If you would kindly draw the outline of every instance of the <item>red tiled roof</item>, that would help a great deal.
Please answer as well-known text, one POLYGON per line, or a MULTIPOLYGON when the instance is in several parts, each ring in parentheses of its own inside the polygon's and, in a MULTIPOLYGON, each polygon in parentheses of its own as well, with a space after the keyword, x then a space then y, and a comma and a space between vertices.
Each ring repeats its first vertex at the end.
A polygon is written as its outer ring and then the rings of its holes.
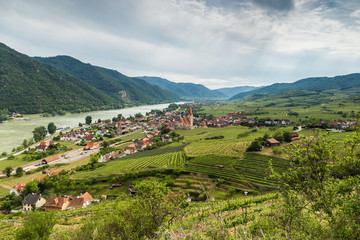
POLYGON ((13 190, 14 188, 18 193, 22 192, 26 184, 27 183, 23 183, 13 186, 13 190))
POLYGON ((85 202, 88 201, 90 201, 94 198, 87 192, 79 196, 79 198, 84 198, 85 202))
POLYGON ((269 139, 267 139, 267 143, 268 142, 271 144, 280 144, 280 142, 273 138, 269 139))
POLYGON ((69 203, 69 206, 72 207, 82 207, 85 202, 86 202, 84 198, 76 198, 72 199, 69 203))
POLYGON ((45 207, 49 207, 60 208, 60 209, 62 208, 64 203, 70 199, 63 197, 52 196, 46 201, 45 206, 45 207))
POLYGON ((59 156, 57 155, 53 156, 52 156, 45 159, 44 160, 48 163, 53 161, 59 159, 59 156))

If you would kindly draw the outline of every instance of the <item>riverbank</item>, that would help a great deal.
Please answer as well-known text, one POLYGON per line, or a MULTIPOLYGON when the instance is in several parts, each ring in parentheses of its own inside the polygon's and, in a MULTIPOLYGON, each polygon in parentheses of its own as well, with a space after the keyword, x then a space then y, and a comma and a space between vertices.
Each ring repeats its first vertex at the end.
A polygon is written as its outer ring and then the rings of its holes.
MULTIPOLYGON (((32 138, 32 132, 36 127, 43 126, 47 127, 48 123, 53 122, 58 127, 64 127, 64 126, 73 128, 78 126, 80 122, 84 124, 86 116, 91 116, 94 123, 99 119, 105 120, 106 119, 111 119, 119 114, 121 114, 125 117, 133 116, 137 113, 146 114, 146 112, 149 112, 154 109, 158 109, 162 110, 168 107, 170 103, 165 104, 147 105, 128 108, 107 110, 61 115, 52 116, 46 117, 40 117, 39 118, 40 114, 34 114, 33 117, 30 121, 8 121, 0 124, 0 153, 4 152, 11 153, 12 149, 17 147, 21 145, 24 139, 28 139, 32 138)), ((23 118, 27 118, 32 115, 24 115, 23 118)), ((184 102, 177 102, 178 105, 184 102)))

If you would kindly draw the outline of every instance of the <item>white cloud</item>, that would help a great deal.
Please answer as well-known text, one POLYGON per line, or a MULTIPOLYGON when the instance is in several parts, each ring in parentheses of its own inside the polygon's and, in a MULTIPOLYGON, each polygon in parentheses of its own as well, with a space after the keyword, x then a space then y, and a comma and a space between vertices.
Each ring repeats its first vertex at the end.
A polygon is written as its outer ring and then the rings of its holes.
MULTIPOLYGON (((207 0, 156 0, 118 1, 112 0, 104 2, 94 1, 54 1, 36 0, 10 1, 0 0, 0 40, 24 54, 41 56, 68 55, 93 64, 114 69, 131 76, 150 75, 166 76, 169 80, 202 83, 211 88, 246 85, 262 85, 274 82, 289 82, 304 77, 343 74, 358 71, 360 55, 360 30, 358 24, 360 17, 360 7, 357 1, 336 1, 296 0, 280 11, 274 11, 262 1, 246 0, 237 1, 207 0)), ((280 7, 275 0, 275 7, 280 7)))

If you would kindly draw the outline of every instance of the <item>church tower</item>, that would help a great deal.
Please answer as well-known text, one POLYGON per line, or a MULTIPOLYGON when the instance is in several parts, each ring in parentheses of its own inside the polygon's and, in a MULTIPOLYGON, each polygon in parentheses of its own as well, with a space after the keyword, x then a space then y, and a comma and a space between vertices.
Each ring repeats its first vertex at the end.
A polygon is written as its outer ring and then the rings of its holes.
POLYGON ((193 116, 192 109, 193 108, 189 107, 188 116, 187 116, 189 120, 190 124, 190 129, 193 129, 193 116))

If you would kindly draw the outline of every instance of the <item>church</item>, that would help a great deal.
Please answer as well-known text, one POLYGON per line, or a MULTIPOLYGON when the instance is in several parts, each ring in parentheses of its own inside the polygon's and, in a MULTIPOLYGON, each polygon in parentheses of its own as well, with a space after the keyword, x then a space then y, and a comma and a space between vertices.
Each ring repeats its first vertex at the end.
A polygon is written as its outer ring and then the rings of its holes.
POLYGON ((175 128, 178 129, 192 129, 194 128, 193 121, 193 116, 192 109, 190 106, 188 113, 184 118, 180 118, 180 119, 177 123, 175 128))

